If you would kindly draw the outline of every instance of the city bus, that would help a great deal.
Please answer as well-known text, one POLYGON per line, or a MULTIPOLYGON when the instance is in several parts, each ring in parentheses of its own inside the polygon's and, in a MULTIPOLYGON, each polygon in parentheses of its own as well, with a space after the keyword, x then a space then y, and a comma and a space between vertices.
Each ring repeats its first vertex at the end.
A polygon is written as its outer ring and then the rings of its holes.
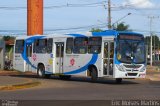
POLYGON ((139 78, 145 78, 146 74, 146 53, 145 47, 144 36, 141 34, 133 32, 128 32, 124 31, 120 32, 113 30, 109 30, 102 32, 89 32, 85 34, 60 34, 46 35, 24 36, 20 36, 16 38, 14 52, 14 58, 13 65, 14 69, 24 72, 29 71, 36 73, 40 77, 48 78, 52 75, 58 75, 61 77, 69 78, 74 75, 90 77, 92 81, 96 81, 98 77, 99 78, 114 78, 117 83, 121 83, 123 78, 132 78, 130 79, 139 78))

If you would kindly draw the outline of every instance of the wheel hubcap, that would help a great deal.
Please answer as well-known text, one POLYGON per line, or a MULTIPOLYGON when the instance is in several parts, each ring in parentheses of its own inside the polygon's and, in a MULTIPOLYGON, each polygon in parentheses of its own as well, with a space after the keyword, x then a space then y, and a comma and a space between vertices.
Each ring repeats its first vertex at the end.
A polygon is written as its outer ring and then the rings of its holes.
POLYGON ((42 71, 40 69, 38 72, 39 76, 42 76, 42 71))

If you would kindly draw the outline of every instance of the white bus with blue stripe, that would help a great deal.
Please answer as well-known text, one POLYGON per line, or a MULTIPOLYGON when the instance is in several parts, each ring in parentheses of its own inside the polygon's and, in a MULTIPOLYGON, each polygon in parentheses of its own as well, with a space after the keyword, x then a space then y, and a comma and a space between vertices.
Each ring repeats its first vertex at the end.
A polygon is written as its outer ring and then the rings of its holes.
POLYGON ((92 32, 85 34, 71 34, 57 35, 59 34, 51 35, 46 35, 24 36, 20 36, 16 38, 16 42, 14 52, 14 63, 13 65, 14 69, 24 72, 29 71, 35 72, 38 76, 43 77, 49 77, 52 75, 59 75, 62 77, 66 77, 70 78, 72 74, 73 75, 84 76, 91 77, 92 81, 94 81, 98 78, 102 77, 115 78, 117 82, 121 82, 123 78, 145 78, 146 74, 146 59, 145 46, 144 37, 142 34, 131 32, 119 32, 112 30, 102 32, 92 32))

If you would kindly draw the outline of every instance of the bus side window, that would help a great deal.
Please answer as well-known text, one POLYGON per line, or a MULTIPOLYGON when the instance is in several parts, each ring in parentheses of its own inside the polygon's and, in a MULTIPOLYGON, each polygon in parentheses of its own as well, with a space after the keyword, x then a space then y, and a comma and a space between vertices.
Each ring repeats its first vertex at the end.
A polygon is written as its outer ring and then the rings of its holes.
POLYGON ((36 40, 34 43, 33 49, 33 53, 37 53, 37 48, 39 45, 39 40, 36 40))
POLYGON ((49 40, 48 38, 47 45, 47 53, 52 53, 52 51, 53 39, 51 37, 49 40))
POLYGON ((75 37, 74 44, 74 48, 73 52, 77 54, 86 54, 88 50, 87 51, 88 47, 88 38, 86 37, 77 37, 76 39, 75 37))
POLYGON ((32 52, 37 53, 47 53, 47 39, 39 39, 41 40, 37 40, 34 44, 34 50, 33 48, 34 51, 32 52))
POLYGON ((28 45, 27 45, 26 49, 26 53, 27 57, 31 57, 32 55, 32 45, 30 44, 28 45))
POLYGON ((100 37, 91 37, 89 38, 88 49, 88 53, 93 54, 97 54, 101 53, 101 52, 102 38, 100 37))
POLYGON ((66 47, 66 52, 67 54, 71 54, 73 50, 73 43, 74 39, 72 38, 67 38, 66 47))
POLYGON ((24 40, 16 40, 15 51, 15 53, 23 53, 24 49, 24 40))
POLYGON ((110 45, 110 58, 113 58, 114 54, 114 42, 111 42, 110 45))

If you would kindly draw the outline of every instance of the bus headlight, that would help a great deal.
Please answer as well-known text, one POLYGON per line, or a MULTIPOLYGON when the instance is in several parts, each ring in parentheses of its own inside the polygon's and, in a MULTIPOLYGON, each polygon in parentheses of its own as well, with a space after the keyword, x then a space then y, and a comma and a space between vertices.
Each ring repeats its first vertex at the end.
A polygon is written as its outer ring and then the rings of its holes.
POLYGON ((121 65, 116 65, 116 66, 119 70, 124 72, 125 70, 125 68, 121 65))
POLYGON ((144 72, 146 69, 146 67, 144 65, 140 70, 140 72, 144 72))

